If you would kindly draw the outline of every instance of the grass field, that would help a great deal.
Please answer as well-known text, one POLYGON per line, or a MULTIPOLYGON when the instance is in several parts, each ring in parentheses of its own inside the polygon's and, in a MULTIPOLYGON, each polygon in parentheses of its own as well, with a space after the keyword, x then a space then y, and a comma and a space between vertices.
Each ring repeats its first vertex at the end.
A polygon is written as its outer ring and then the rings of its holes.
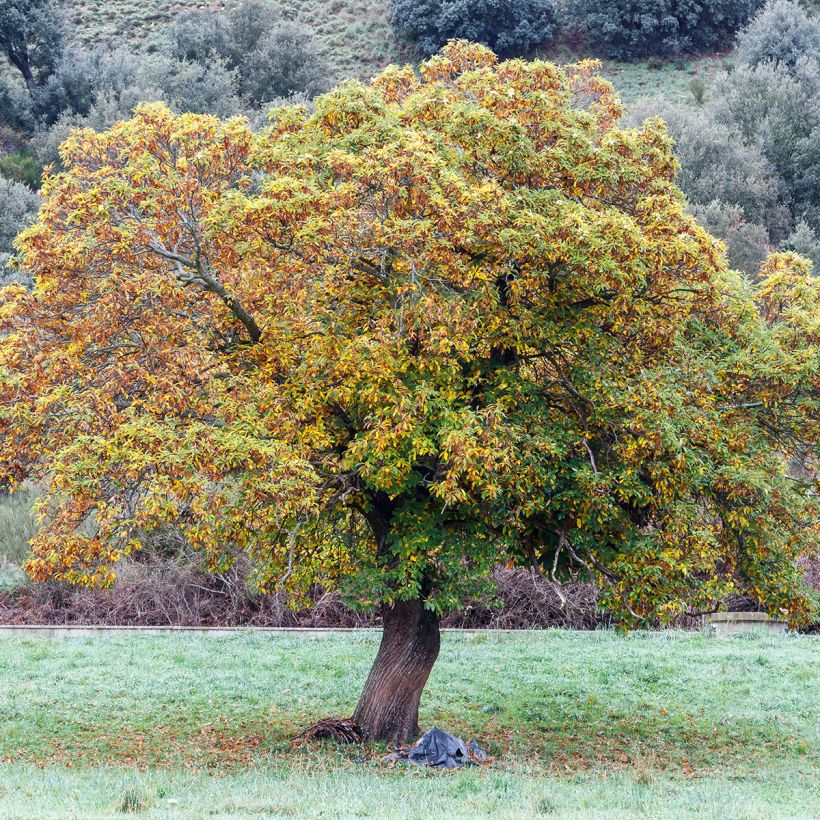
POLYGON ((820 639, 796 636, 719 639, 693 633, 548 633, 445 634, 442 653, 422 703, 422 725, 437 725, 478 740, 500 759, 494 768, 449 774, 380 765, 383 748, 294 745, 291 738, 320 715, 349 715, 377 645, 377 633, 297 637, 254 633, 223 637, 178 635, 59 639, 0 637, 0 817, 105 817, 138 812, 145 817, 268 816, 473 817, 817 817, 820 813, 817 779, 820 774, 820 639))

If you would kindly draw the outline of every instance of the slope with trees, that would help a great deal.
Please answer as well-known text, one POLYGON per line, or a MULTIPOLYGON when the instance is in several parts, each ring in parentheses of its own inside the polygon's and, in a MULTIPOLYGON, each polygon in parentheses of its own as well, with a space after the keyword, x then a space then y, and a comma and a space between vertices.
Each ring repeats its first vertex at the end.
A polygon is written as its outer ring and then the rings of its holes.
POLYGON ((820 43, 820 20, 789 0, 772 0, 738 37, 735 70, 717 76, 701 106, 684 105, 653 97, 634 104, 630 117, 633 122, 658 114, 668 123, 682 167, 680 182, 694 212, 707 228, 728 242, 731 263, 754 277, 766 253, 773 248, 796 250, 812 259, 816 268, 820 263, 820 53, 814 44, 820 43))

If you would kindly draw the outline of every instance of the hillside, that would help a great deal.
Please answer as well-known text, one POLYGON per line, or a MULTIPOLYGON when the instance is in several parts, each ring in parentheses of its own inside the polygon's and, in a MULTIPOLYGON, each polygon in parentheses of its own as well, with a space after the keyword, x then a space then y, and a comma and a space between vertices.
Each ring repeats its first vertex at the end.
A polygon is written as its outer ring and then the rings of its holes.
MULTIPOLYGON (((412 51, 394 41, 387 16, 387 2, 376 0, 271 0, 272 4, 279 6, 286 17, 300 21, 314 29, 332 57, 340 79, 351 76, 367 79, 389 63, 413 60, 412 51)), ((81 41, 88 43, 108 43, 120 41, 149 45, 157 30, 178 14, 204 5, 194 0, 67 0, 69 16, 81 41)), ((627 62, 605 61, 605 73, 614 83, 626 102, 663 91, 672 98, 683 100, 689 96, 689 84, 696 75, 707 83, 726 58, 724 54, 687 60, 627 62)), ((561 63, 571 62, 585 56, 576 54, 565 48, 547 50, 540 55, 561 63)), ((216 9, 225 9, 230 3, 224 0, 209 4, 216 9)))
MULTIPOLYGON (((315 30, 323 44, 333 56, 341 76, 369 77, 385 65, 401 59, 401 55, 393 41, 387 16, 387 4, 378 0, 272 0, 272 4, 281 8, 285 17, 303 22, 315 30)), ((81 41, 100 43, 122 40, 149 42, 154 31, 183 11, 202 7, 203 3, 189 0, 67 0, 69 16, 81 41)), ((231 4, 223 1, 208 4, 215 9, 223 9, 231 4)))

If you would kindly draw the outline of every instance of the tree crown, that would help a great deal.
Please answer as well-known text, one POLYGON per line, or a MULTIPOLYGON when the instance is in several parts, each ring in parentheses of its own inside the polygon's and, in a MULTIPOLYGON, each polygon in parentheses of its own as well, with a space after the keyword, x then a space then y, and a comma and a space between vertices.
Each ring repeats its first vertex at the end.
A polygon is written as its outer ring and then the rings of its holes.
POLYGON ((34 474, 49 484, 29 572, 84 583, 109 583, 113 562, 138 546, 139 532, 174 521, 217 568, 243 549, 256 558, 261 588, 340 584, 360 604, 419 598, 439 613, 455 607, 487 585, 490 566, 502 561, 535 563, 552 579, 577 570, 589 571, 604 588, 604 603, 629 621, 672 617, 690 608, 707 608, 736 588, 799 621, 809 608, 793 560, 816 536, 816 508, 809 479, 788 475, 784 459, 817 440, 818 286, 801 257, 783 253, 770 258, 756 289, 727 269, 722 248, 685 213, 669 139, 660 120, 627 131, 617 126, 622 107, 593 63, 499 62, 488 49, 461 42, 449 45, 420 69, 391 67, 368 85, 349 81, 317 100, 314 111, 296 105, 275 110, 270 127, 256 135, 242 119, 220 120, 149 105, 104 133, 75 132, 61 148, 66 171, 46 177, 39 222, 21 235, 20 248, 35 289, 7 288, 0 304, 0 469, 15 482, 34 474))

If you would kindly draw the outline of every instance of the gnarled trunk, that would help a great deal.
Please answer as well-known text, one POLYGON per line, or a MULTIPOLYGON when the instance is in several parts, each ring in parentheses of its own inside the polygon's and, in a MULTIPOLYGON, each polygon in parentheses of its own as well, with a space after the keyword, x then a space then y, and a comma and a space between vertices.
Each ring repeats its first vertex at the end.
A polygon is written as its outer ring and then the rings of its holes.
POLYGON ((383 605, 383 634, 381 644, 353 717, 368 739, 386 741, 397 746, 404 744, 418 735, 418 710, 422 692, 439 652, 440 642, 439 621, 437 615, 424 608, 421 600, 397 601, 393 606, 383 605))

